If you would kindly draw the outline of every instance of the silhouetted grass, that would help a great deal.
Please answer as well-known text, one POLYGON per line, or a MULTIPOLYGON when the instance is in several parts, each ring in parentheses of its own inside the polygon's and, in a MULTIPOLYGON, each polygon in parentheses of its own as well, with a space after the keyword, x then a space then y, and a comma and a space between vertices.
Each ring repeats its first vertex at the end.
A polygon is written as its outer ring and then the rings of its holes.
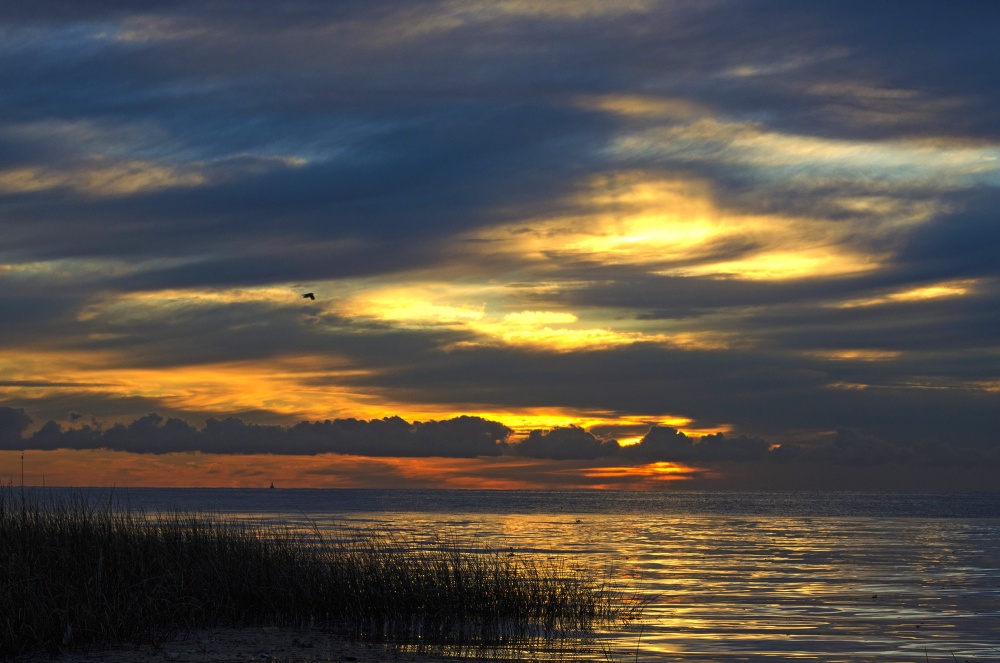
POLYGON ((154 643, 180 630, 218 626, 279 625, 348 625, 360 637, 387 637, 401 632, 423 638, 433 633, 455 632, 480 638, 512 629, 578 629, 629 615, 628 602, 606 582, 577 569, 523 555, 487 550, 468 552, 452 546, 425 547, 374 533, 351 540, 326 541, 318 532, 300 532, 272 525, 247 523, 199 514, 148 514, 117 506, 110 497, 97 506, 79 495, 66 502, 47 501, 10 488, 0 490, 0 655, 5 657, 45 647, 51 650, 97 644, 154 643))

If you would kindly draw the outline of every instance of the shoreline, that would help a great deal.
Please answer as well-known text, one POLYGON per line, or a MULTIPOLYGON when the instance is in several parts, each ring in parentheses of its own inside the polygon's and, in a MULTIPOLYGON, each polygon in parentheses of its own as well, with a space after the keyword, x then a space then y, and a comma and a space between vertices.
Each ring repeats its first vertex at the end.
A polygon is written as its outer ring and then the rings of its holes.
POLYGON ((610 581, 568 561, 501 550, 443 539, 424 545, 418 538, 372 530, 349 538, 308 532, 272 523, 256 524, 181 512, 155 516, 116 507, 113 502, 96 506, 80 498, 47 502, 0 488, 0 632, 0 657, 58 653, 62 646, 83 660, 150 661, 163 657, 175 661, 267 661, 400 660, 400 653, 443 654, 473 658, 503 659, 508 639, 534 634, 536 629, 578 629, 631 616, 637 607, 610 581), (211 629, 216 625, 255 625, 259 628, 211 629), (263 628, 275 624, 290 624, 300 628, 263 628), (155 643, 144 649, 130 643, 155 643))
POLYGON ((331 663, 343 661, 370 663, 389 661, 402 663, 487 660, 472 656, 459 656, 409 651, 399 648, 395 643, 355 641, 331 631, 277 627, 226 627, 183 631, 157 647, 150 644, 95 646, 79 650, 65 649, 55 657, 45 650, 23 654, 12 659, 15 663, 51 663, 54 659, 66 663, 210 663, 331 663))

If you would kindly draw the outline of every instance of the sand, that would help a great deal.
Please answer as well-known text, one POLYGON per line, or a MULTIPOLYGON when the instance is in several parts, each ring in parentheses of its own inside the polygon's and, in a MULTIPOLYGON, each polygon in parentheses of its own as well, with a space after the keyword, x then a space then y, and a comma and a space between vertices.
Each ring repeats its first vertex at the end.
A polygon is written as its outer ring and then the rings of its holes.
MULTIPOLYGON (((379 643, 369 644, 351 641, 337 635, 317 630, 306 630, 263 628, 244 628, 240 629, 210 629, 179 634, 176 638, 159 646, 97 648, 87 651, 65 651, 56 659, 62 663, 325 663, 352 661, 363 663, 388 662, 410 663, 433 663, 441 661, 477 660, 464 655, 461 659, 398 650, 393 644, 379 643)), ((51 663, 53 659, 47 652, 40 652, 16 658, 16 663, 51 663)))

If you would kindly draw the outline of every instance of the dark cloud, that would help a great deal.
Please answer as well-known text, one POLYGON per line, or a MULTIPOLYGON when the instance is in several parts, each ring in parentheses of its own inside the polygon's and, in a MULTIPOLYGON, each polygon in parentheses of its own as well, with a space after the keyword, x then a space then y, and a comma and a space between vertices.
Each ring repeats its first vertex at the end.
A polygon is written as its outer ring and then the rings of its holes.
POLYGON ((762 460, 766 458, 771 445, 762 439, 743 436, 728 438, 721 433, 694 439, 670 427, 654 426, 638 444, 626 447, 622 451, 623 455, 629 458, 651 461, 670 461, 684 463, 723 461, 745 461, 762 460))
POLYGON ((6 407, 0 407, 0 448, 19 448, 17 445, 22 442, 22 433, 31 423, 31 418, 27 416, 23 409, 17 409, 6 407))
POLYGON ((917 229, 909 235, 900 253, 900 260, 904 267, 913 271, 919 270, 936 278, 997 278, 1000 274, 1000 262, 996 260, 1000 243, 1000 213, 998 207, 1000 196, 996 189, 981 189, 964 196, 959 209, 953 213, 943 214, 917 229))
POLYGON ((773 444, 763 439, 744 435, 730 436, 720 433, 697 437, 691 437, 671 427, 653 426, 637 444, 621 447, 613 441, 603 441, 578 428, 558 428, 548 432, 535 431, 519 445, 514 447, 516 454, 541 458, 566 459, 591 459, 603 457, 616 457, 633 462, 670 462, 696 465, 743 463, 752 467, 760 462, 785 463, 809 463, 862 466, 919 464, 923 465, 970 466, 981 464, 993 465, 1000 462, 1000 456, 996 450, 969 440, 944 444, 916 440, 891 442, 874 434, 843 428, 838 429, 831 440, 815 440, 808 444, 773 444))
POLYGON ((421 457, 434 456, 465 458, 500 455, 506 448, 506 442, 512 431, 501 424, 476 417, 462 416, 447 420, 409 423, 398 417, 371 420, 343 419, 320 422, 303 422, 290 427, 249 423, 234 417, 222 419, 210 418, 200 430, 177 418, 164 418, 157 414, 148 414, 127 424, 115 424, 105 429, 99 424, 67 428, 50 420, 29 437, 21 437, 30 422, 22 410, 0 408, 0 441, 6 449, 28 448, 42 450, 67 449, 107 449, 126 452, 159 454, 183 452, 196 452, 222 454, 269 454, 312 455, 332 453, 372 456, 421 457))
MULTIPOLYGON (((0 3, 0 253, 0 350, 6 357, 98 355, 108 370, 177 368, 310 357, 316 368, 301 385, 353 389, 397 402, 469 409, 549 408, 691 418, 693 428, 736 431, 697 440, 657 427, 638 445, 617 450, 609 432, 566 428, 534 432, 514 449, 527 457, 742 462, 790 456, 834 463, 916 462, 930 458, 988 457, 1000 427, 996 330, 1000 324, 996 150, 1000 137, 996 6, 986 3, 852 1, 818 5, 787 1, 663 2, 631 10, 613 3, 547 7, 488 2, 457 11, 449 2, 165 2, 139 9, 131 2, 0 3), (556 237, 532 256, 488 254, 500 241, 475 243, 465 233, 502 224, 536 229, 540 221, 588 219, 591 177, 623 172, 702 185, 722 218, 773 214, 779 224, 805 218, 823 224, 800 232, 821 249, 873 257, 866 273, 773 280, 684 276, 678 270, 785 248, 743 229, 695 254, 638 265, 580 256, 556 237), (339 283, 399 284, 409 280, 506 285, 504 311, 575 311, 595 327, 623 326, 663 335, 714 332, 726 342, 703 350, 655 342, 557 352, 503 343, 456 324, 407 325, 354 317, 344 308, 267 300, 138 304, 128 297, 159 290, 327 283, 323 304, 346 302, 339 283), (614 113, 593 100, 635 97, 686 104, 682 113, 614 113), (956 280, 965 293, 917 300, 899 294, 956 280), (665 142, 663 129, 695 136, 665 142), (633 139, 643 149, 621 150, 622 139, 633 139)), ((162 413, 110 428, 47 424, 27 439, 38 447, 237 452, 486 455, 509 451, 499 423, 461 419, 413 425, 398 419, 288 425, 287 416, 267 409, 195 413, 153 396, 118 396, 54 363, 1 381, 4 403, 53 419, 76 410, 118 422, 150 410, 162 413), (200 430, 183 421, 214 417, 200 430)), ((8 407, 0 422, 6 445, 21 442, 26 414, 8 407)))
POLYGON ((716 72, 733 72, 732 77, 724 82, 707 78, 689 84, 693 94, 724 107, 740 109, 743 116, 762 117, 802 134, 875 138, 912 135, 999 136, 1000 125, 987 109, 997 100, 995 90, 986 82, 1000 55, 990 42, 986 22, 996 17, 996 9, 971 2, 945 6, 932 2, 918 2, 903 11, 890 1, 837 3, 823 7, 764 0, 753 2, 723 3, 702 13, 674 45, 678 46, 676 60, 705 63, 716 72), (685 58, 686 47, 708 57, 685 58), (722 40, 727 48, 715 48, 722 40))
POLYGON ((73 325, 75 313, 79 305, 79 300, 60 293, 47 293, 39 292, 35 294, 25 293, 8 295, 0 292, 0 337, 3 345, 13 346, 35 340, 42 336, 51 334, 54 329, 64 328, 65 325, 73 325))
POLYGON ((624 446, 575 426, 532 431, 524 439, 511 443, 512 430, 500 423, 478 417, 462 416, 446 420, 410 423, 398 417, 368 420, 342 419, 300 423, 290 426, 254 424, 235 417, 208 419, 200 429, 180 419, 149 413, 129 423, 105 427, 98 422, 67 427, 50 420, 32 434, 25 434, 32 420, 22 410, 0 407, 0 450, 104 449, 144 454, 174 453, 312 455, 332 453, 374 457, 425 457, 470 458, 510 455, 557 461, 603 460, 608 463, 639 464, 669 462, 692 465, 783 463, 865 466, 894 465, 986 466, 1000 464, 1000 455, 994 445, 975 439, 951 439, 945 443, 932 437, 890 440, 875 433, 840 427, 832 437, 799 443, 774 444, 758 437, 717 433, 695 438, 668 426, 652 426, 637 445, 624 446))
POLYGON ((579 427, 570 427, 558 427, 548 431, 532 430, 528 436, 514 447, 516 454, 531 457, 570 460, 594 459, 600 457, 616 455, 621 449, 616 440, 604 440, 579 427))
MULTIPOLYGON (((896 64, 876 27, 895 12, 860 7, 817 10, 755 3, 713 8, 666 6, 633 16, 614 12, 588 20, 542 22, 525 15, 508 17, 501 31, 471 19, 442 34, 395 41, 365 41, 388 23, 397 28, 420 16, 430 21, 449 10, 439 3, 371 8, 293 3, 281 10, 265 5, 233 15, 226 3, 159 5, 154 15, 92 8, 76 38, 93 46, 66 58, 64 25, 84 18, 60 9, 34 11, 35 34, 18 53, 17 66, 7 67, 7 121, 77 123, 77 131, 34 131, 30 149, 18 131, 20 163, 49 163, 72 154, 87 158, 112 138, 109 156, 146 159, 208 173, 210 185, 113 201, 48 200, 28 212, 34 225, 86 219, 88 232, 72 235, 79 251, 91 246, 122 254, 165 242, 179 246, 223 239, 236 229, 266 233, 277 214, 284 230, 325 237, 427 235, 485 222, 499 203, 542 202, 600 163, 596 151, 614 134, 615 124, 567 104, 574 96, 638 89, 708 101, 737 117, 765 115, 778 125, 812 114, 829 120, 830 113, 792 82, 803 79, 818 87, 824 76, 839 82, 861 57, 876 65, 896 64), (305 167, 273 167, 226 182, 211 177, 250 155, 308 158, 305 167), (150 32, 148 39, 115 40, 115 29, 150 32), (724 72, 741 66, 761 69, 761 75, 726 77, 724 72), (538 68, 539 49, 544 49, 548 66, 538 68), (840 55, 816 58, 826 50, 840 55), (716 47, 722 34, 728 47, 716 47), (155 232, 166 223, 172 232, 155 232)), ((968 49, 966 35, 982 24, 949 10, 950 24, 959 21, 966 32, 943 30, 931 53, 950 52, 952 70, 968 71, 962 56, 978 63, 985 53, 968 49)), ((913 17, 895 17, 893 36, 927 24, 913 17)), ((936 130, 956 125, 933 116, 925 121, 936 130)), ((990 86, 969 87, 964 93, 982 95, 990 86)), ((943 75, 924 88, 955 81, 943 75)))

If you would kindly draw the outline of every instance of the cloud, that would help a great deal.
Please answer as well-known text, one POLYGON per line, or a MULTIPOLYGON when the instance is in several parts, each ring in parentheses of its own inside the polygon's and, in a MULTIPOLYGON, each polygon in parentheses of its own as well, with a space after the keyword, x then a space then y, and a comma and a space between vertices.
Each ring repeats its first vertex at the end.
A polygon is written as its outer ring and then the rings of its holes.
POLYGON ((347 420, 319 423, 302 423, 288 430, 293 445, 302 444, 309 449, 310 443, 331 445, 326 450, 360 455, 417 457, 426 456, 464 457, 497 456, 504 450, 506 441, 512 431, 501 424, 476 417, 463 416, 454 419, 410 424, 397 417, 369 421, 347 420))
POLYGON ((31 418, 27 416, 23 409, 17 409, 6 407, 0 407, 0 448, 10 449, 17 448, 17 446, 22 440, 22 434, 28 427, 31 423, 31 418))
POLYGON ((793 179, 806 184, 811 180, 821 184, 829 181, 874 180, 891 184, 918 184, 925 187, 950 189, 979 184, 996 185, 1000 180, 997 146, 940 145, 905 141, 876 143, 791 135, 751 124, 702 117, 689 124, 673 125, 624 136, 614 148, 623 159, 663 159, 673 162, 709 160, 752 168, 758 178, 793 179))
POLYGON ((515 454, 535 458, 564 459, 591 459, 617 455, 620 449, 618 442, 614 440, 603 440, 579 427, 560 427, 547 431, 533 430, 529 436, 514 447, 515 454))
POLYGON ((343 419, 320 422, 303 422, 291 427, 249 423, 234 417, 221 419, 209 418, 200 430, 177 418, 165 418, 156 414, 148 414, 127 424, 115 424, 105 429, 98 424, 66 428, 50 420, 28 438, 21 437, 30 421, 21 409, 0 408, 1 442, 4 449, 28 448, 42 450, 71 449, 92 449, 159 454, 189 452, 220 454, 244 454, 313 455, 334 453, 370 456, 469 458, 500 455, 506 448, 506 442, 512 431, 502 424, 476 417, 463 416, 447 420, 409 423, 397 416, 371 420, 343 419))
MULTIPOLYGON (((210 419, 199 429, 180 419, 148 414, 128 423, 106 427, 95 421, 81 426, 77 415, 69 428, 51 420, 29 435, 25 434, 31 421, 21 409, 0 408, 0 450, 26 450, 65 455, 66 450, 126 453, 119 461, 123 468, 137 464, 130 456, 204 457, 204 463, 231 463, 224 456, 275 457, 274 463, 301 466, 304 458, 316 459, 305 472, 309 475, 339 477, 344 474, 344 463, 359 464, 367 478, 344 485, 359 485, 396 475, 410 484, 473 487, 478 480, 497 487, 581 486, 600 487, 645 487, 662 480, 715 476, 723 487, 730 473, 739 486, 756 474, 763 478, 772 474, 771 465, 813 469, 808 472, 837 472, 841 467, 952 468, 991 467, 1000 465, 1000 455, 995 447, 972 439, 942 443, 931 439, 889 440, 875 433, 843 428, 825 438, 777 445, 756 437, 718 433, 692 437, 670 426, 652 426, 639 442, 625 446, 573 425, 532 431, 522 439, 514 441, 510 427, 479 417, 464 416, 445 420, 410 423, 396 416, 370 420, 344 419, 300 423, 290 426, 253 424, 237 418, 210 419), (440 481, 434 484, 432 465, 410 459, 439 458, 440 481), (496 473, 457 462, 476 458, 497 469, 496 473)), ((32 462, 46 465, 57 475, 64 471, 57 461, 34 455, 32 462)), ((170 479, 161 476, 150 479, 157 484, 170 479)))
POLYGON ((1000 192, 991 188, 980 188, 953 205, 950 213, 940 215, 908 236, 900 252, 901 268, 942 279, 973 278, 983 276, 1000 277, 1000 268, 994 258, 994 249, 1000 241, 1000 227, 996 220, 997 205, 1000 200, 1000 192))
POLYGON ((728 438, 722 434, 710 435, 694 439, 672 428, 658 426, 652 428, 638 444, 623 448, 622 454, 627 457, 646 460, 667 461, 686 463, 697 462, 765 460, 771 445, 762 439, 743 436, 728 438))
POLYGON ((144 9, 118 2, 76 3, 41 0, 0 6, 0 251, 0 402, 43 422, 76 411, 110 421, 143 421, 134 431, 45 425, 37 445, 111 443, 134 450, 150 439, 156 449, 335 449, 391 454, 435 452, 480 454, 521 452, 657 463, 676 457, 741 463, 788 453, 826 463, 864 462, 989 454, 998 420, 996 217, 1000 147, 994 8, 923 2, 907 13, 853 0, 818 7, 760 1, 678 2, 280 2, 171 2, 144 9), (447 424, 465 413, 514 429, 518 448, 484 424, 447 424), (366 422, 357 428, 314 424, 292 433, 289 424, 326 420, 366 422), (675 427, 637 443, 653 425, 675 427), (197 430, 182 422, 213 420, 197 430))
POLYGON ((84 165, 77 169, 68 171, 48 171, 38 168, 23 168, 0 171, 0 194, 46 192, 54 189, 67 188, 85 195, 98 197, 127 195, 173 187, 198 186, 206 181, 200 173, 180 173, 178 168, 137 161, 121 163, 111 164, 97 163, 84 165))

